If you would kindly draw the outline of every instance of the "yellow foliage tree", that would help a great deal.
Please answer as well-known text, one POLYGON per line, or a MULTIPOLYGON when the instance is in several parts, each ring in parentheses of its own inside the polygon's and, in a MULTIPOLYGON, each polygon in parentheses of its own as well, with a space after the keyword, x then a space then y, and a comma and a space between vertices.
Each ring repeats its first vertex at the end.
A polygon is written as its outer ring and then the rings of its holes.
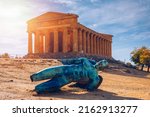
POLYGON ((150 63, 150 49, 145 47, 141 47, 141 48, 136 49, 131 52, 131 59, 135 64, 143 66, 141 68, 141 69, 142 71, 145 64, 148 68, 147 70, 149 73, 150 63))
POLYGON ((150 50, 149 49, 145 49, 145 51, 144 49, 140 57, 140 62, 148 67, 147 71, 149 72, 150 64, 150 50))

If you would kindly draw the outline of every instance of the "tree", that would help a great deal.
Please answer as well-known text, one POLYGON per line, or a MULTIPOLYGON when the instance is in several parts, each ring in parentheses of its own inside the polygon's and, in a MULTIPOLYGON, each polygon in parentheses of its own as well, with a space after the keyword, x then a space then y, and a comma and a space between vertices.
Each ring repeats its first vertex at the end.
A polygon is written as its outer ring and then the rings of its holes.
POLYGON ((141 65, 141 69, 143 72, 144 65, 140 60, 140 58, 143 53, 143 51, 147 49, 146 47, 142 47, 138 49, 134 49, 131 53, 131 61, 132 61, 137 65, 141 65))
POLYGON ((145 65, 147 66, 147 70, 149 73, 150 63, 150 50, 149 49, 145 49, 144 51, 143 49, 143 52, 140 57, 140 62, 145 65))
POLYGON ((9 54, 7 53, 5 53, 0 56, 3 58, 10 58, 9 54))

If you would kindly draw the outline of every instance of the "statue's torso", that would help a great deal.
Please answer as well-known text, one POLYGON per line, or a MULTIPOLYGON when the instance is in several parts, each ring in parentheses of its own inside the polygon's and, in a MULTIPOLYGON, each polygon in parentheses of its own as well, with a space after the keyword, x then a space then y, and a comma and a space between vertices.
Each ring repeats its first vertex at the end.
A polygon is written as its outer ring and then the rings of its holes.
POLYGON ((74 81, 78 81, 83 82, 86 81, 84 82, 88 81, 88 80, 93 78, 97 76, 97 70, 92 66, 94 65, 90 65, 81 64, 77 65, 67 65, 63 66, 63 75, 73 80, 74 81))

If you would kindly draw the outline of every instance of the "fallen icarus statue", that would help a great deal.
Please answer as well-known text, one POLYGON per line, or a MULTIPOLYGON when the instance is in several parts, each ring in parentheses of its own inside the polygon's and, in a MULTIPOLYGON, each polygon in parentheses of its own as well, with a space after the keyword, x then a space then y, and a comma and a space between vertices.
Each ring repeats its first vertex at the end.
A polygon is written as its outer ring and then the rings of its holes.
POLYGON ((102 82, 103 78, 99 75, 98 76, 98 71, 103 69, 108 66, 108 62, 106 60, 102 60, 96 63, 94 60, 90 60, 86 58, 80 58, 76 59, 63 59, 60 61, 64 64, 60 66, 50 67, 36 73, 30 76, 31 81, 37 81, 49 79, 49 80, 36 86, 35 89, 35 91, 39 94, 45 93, 48 92, 53 92, 57 91, 63 86, 68 84, 72 82, 76 82, 76 84, 75 85, 81 88, 87 89, 87 90, 91 91, 98 88, 102 82))

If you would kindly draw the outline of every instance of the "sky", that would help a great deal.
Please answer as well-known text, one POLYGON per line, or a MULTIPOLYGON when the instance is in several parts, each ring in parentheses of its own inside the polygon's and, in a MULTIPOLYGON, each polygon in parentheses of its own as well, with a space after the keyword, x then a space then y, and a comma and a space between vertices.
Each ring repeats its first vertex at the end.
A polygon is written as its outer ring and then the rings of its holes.
POLYGON ((98 32, 103 33, 109 34, 113 35, 112 50, 113 58, 126 62, 130 61, 130 53, 133 49, 138 48, 144 46, 150 48, 150 0, 0 0, 0 54, 7 52, 8 53, 14 56, 21 56, 27 54, 27 43, 28 37, 27 32, 27 24, 26 22, 30 19, 47 12, 53 11, 55 12, 74 13, 79 15, 78 21, 82 24, 98 32))

